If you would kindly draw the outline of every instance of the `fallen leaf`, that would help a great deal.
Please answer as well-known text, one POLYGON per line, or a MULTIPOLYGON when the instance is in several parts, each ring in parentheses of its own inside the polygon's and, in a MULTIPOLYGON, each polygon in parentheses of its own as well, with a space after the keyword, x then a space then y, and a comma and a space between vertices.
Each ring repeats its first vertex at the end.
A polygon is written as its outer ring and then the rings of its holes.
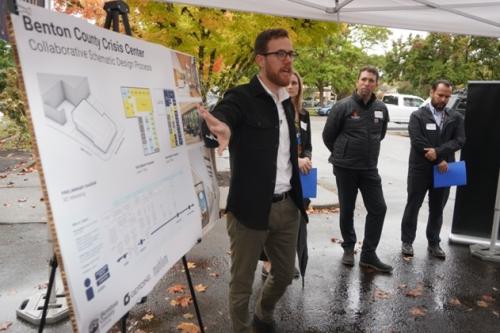
POLYGON ((450 299, 449 302, 450 305, 459 306, 461 305, 461 303, 459 299, 455 297, 454 297, 450 299))
POLYGON ((202 284, 197 284, 199 285, 195 285, 194 289, 198 292, 205 292, 207 290, 207 286, 202 284))
POLYGON ((415 317, 422 317, 426 315, 427 310, 424 308, 420 306, 416 306, 418 307, 412 307, 410 310, 410 314, 415 317))
POLYGON ((36 205, 31 205, 31 208, 36 208, 36 205))
POLYGON ((185 290, 186 286, 182 284, 175 284, 167 289, 169 293, 183 293, 185 290))
POLYGON ((190 313, 185 313, 187 314, 183 314, 183 318, 186 319, 190 319, 194 318, 194 315, 190 313))
POLYGON ((170 304, 173 306, 179 306, 185 308, 189 306, 192 302, 192 300, 191 296, 187 295, 183 295, 185 296, 179 296, 175 298, 177 299, 171 300, 170 304))
POLYGON ((17 201, 21 203, 28 201, 27 200, 27 198, 19 198, 17 201))
POLYGON ((411 256, 403 256, 403 260, 407 262, 410 262, 411 261, 413 257, 411 256))
POLYGON ((41 283, 37 285, 37 287, 39 290, 43 289, 47 289, 48 287, 48 283, 46 282, 42 283, 41 283))
POLYGON ((148 311, 142 318, 142 320, 148 321, 149 322, 153 320, 154 318, 154 316, 151 311, 148 311))
POLYGON ((493 303, 495 301, 495 297, 494 299, 490 294, 486 294, 482 296, 482 300, 489 303, 493 303))
POLYGON ((498 288, 494 287, 492 287, 493 292, 494 291, 498 291, 498 288))
POLYGON ((189 268, 187 269, 192 269, 196 268, 196 264, 193 262, 188 262, 187 267, 189 268))
POLYGON ((12 322, 6 321, 7 322, 0 323, 0 331, 6 331, 12 324, 12 322))
POLYGON ((340 244, 343 242, 341 239, 338 239, 334 237, 332 237, 331 240, 333 243, 340 244))
POLYGON ((12 186, 13 188, 15 183, 11 181, 7 183, 7 187, 11 188, 12 186))
POLYGON ((215 272, 211 273, 209 273, 209 276, 217 278, 219 275, 219 273, 215 272))
POLYGON ((7 176, 7 174, 3 174, 5 175, 0 175, 0 179, 6 178, 7 176))
POLYGON ((4 203, 3 206, 5 207, 9 207, 12 205, 9 203, 4 203))
POLYGON ((187 322, 183 322, 176 327, 176 328, 182 332, 180 333, 197 333, 201 332, 200 327, 192 323, 187 322))
POLYGON ((409 297, 413 297, 415 298, 421 296, 423 293, 423 286, 421 284, 417 284, 417 287, 405 293, 405 295, 409 297))
POLYGON ((500 317, 499 313, 496 311, 492 311, 492 312, 496 317, 500 317))
POLYGON ((398 289, 404 289, 408 286, 405 284, 400 284, 398 287, 398 289))
POLYGON ((380 289, 376 288, 374 292, 374 298, 377 299, 389 299, 391 295, 387 292, 380 289))
POLYGON ((42 196, 39 201, 43 202, 44 200, 44 198, 42 196))
POLYGON ((486 308, 489 306, 488 303, 484 302, 486 301, 479 300, 481 301, 477 301, 477 304, 479 307, 486 308))

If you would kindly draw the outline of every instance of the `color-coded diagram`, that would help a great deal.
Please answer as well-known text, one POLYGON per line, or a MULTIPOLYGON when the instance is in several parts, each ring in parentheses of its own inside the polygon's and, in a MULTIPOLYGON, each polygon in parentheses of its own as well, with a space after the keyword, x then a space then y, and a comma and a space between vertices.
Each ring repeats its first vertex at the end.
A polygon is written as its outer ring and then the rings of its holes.
POLYGON ((139 126, 144 155, 148 155, 159 152, 159 142, 156 129, 154 117, 152 100, 150 90, 146 88, 125 87, 121 87, 121 92, 126 118, 137 118, 139 126))
POLYGON ((166 89, 162 91, 164 95, 164 100, 167 111, 167 118, 169 133, 169 139, 171 148, 174 148, 183 145, 182 129, 181 125, 179 112, 176 101, 174 91, 166 89))

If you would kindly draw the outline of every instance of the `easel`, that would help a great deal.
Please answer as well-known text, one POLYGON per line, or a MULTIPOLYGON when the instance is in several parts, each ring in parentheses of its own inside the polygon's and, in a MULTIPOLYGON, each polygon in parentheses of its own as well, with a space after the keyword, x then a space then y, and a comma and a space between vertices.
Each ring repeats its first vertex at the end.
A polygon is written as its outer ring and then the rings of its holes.
MULTIPOLYGON (((68 307, 67 303, 62 304, 56 304, 59 299, 64 303, 66 299, 64 294, 56 295, 55 280, 55 275, 58 264, 55 253, 50 261, 50 276, 46 294, 36 298, 37 302, 34 307, 37 311, 42 311, 41 318, 38 314, 36 318, 30 318, 30 316, 20 315, 26 308, 31 299, 24 301, 20 309, 17 310, 18 316, 38 325, 38 332, 42 333, 46 323, 54 323, 68 316, 68 307), (63 314, 56 319, 52 318, 54 313, 63 314), (51 316, 48 316, 49 310, 51 316), (43 302, 43 306, 39 305, 43 302)), ((107 14, 104 28, 110 29, 112 23, 114 31, 119 32, 119 21, 121 16, 126 34, 130 36, 132 35, 128 19, 129 7, 125 2, 120 0, 107 2, 104 7, 107 14)), ((191 294, 201 332, 205 333, 194 288, 192 282, 186 256, 182 256, 182 261, 190 289, 191 294)), ((120 320, 120 328, 122 333, 126 333, 127 329, 126 322, 129 314, 127 312, 120 320)), ((16 0, 9 0, 9 8, 12 13, 19 15, 16 0)), ((146 299, 144 296, 139 303, 143 303, 146 299)))
MULTIPOLYGON (((110 1, 105 3, 104 8, 106 12, 106 16, 104 28, 109 29, 113 26, 112 31, 119 32, 119 20, 121 16, 126 35, 132 36, 128 18, 129 6, 121 0, 116 1, 110 1)), ((191 277, 186 256, 182 256, 182 261, 184 268, 195 310, 201 333, 205 333, 201 315, 191 277)), ((120 320, 120 329, 122 333, 126 333, 127 329, 127 325, 126 324, 129 313, 126 313, 120 320)), ((147 298, 143 297, 139 303, 140 304, 145 302, 147 298)), ((201 239, 197 241, 201 243, 201 239)))

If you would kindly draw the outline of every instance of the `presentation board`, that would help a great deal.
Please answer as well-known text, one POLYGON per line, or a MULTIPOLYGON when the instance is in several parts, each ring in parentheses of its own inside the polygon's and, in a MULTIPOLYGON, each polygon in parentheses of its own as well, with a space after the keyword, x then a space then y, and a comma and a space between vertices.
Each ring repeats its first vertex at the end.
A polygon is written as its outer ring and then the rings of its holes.
POLYGON ((156 283, 202 236, 203 229, 207 230, 219 217, 219 196, 213 162, 200 137, 200 121, 197 106, 202 100, 195 58, 185 54, 92 25, 80 19, 52 12, 20 2, 18 15, 11 14, 16 48, 20 64, 39 161, 43 190, 48 200, 49 223, 66 290, 74 330, 80 332, 105 332, 144 296, 150 292, 156 283))

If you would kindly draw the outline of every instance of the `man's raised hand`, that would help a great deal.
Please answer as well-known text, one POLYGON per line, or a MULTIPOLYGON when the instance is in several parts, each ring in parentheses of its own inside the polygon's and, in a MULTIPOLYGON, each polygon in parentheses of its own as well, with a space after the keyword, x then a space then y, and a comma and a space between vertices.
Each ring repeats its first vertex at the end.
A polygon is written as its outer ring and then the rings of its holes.
POLYGON ((206 122, 207 126, 211 133, 215 135, 219 144, 217 151, 220 157, 223 152, 227 147, 229 143, 231 132, 229 126, 215 117, 205 108, 199 104, 198 111, 201 116, 206 122))

